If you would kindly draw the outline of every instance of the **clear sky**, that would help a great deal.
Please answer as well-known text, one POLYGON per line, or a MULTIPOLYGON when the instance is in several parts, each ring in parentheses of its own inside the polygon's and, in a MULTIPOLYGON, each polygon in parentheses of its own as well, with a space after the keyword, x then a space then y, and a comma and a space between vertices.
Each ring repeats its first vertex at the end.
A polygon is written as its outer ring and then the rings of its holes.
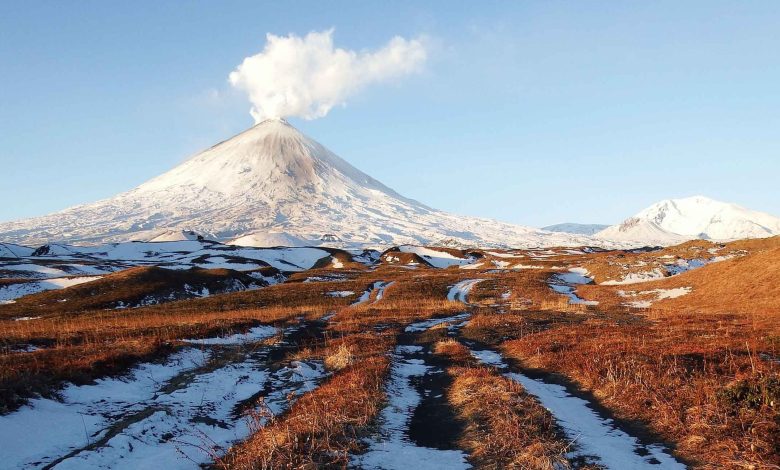
POLYGON ((560 222, 615 223, 660 199, 700 194, 780 215, 780 1, 456 2, 292 2, 184 1, 180 2, 2 1, 0 20, 0 210, 0 221, 39 215, 114 195, 169 169, 192 154, 253 124, 247 99, 229 85, 227 76, 244 58, 262 51, 266 33, 300 35, 333 27, 336 46, 358 50, 379 48, 396 34, 409 38, 426 35, 430 49, 423 71, 391 85, 370 86, 322 119, 290 122, 362 170, 405 195, 440 209, 536 226, 560 222))

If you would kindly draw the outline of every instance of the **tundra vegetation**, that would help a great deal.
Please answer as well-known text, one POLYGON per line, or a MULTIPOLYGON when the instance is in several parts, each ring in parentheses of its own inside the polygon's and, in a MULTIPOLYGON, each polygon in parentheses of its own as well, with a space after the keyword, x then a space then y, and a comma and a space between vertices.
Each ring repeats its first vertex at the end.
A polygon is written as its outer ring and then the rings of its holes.
MULTIPOLYGON (((569 434, 555 409, 513 377, 520 375, 563 388, 638 441, 658 444, 675 462, 694 468, 780 468, 780 238, 717 244, 701 240, 663 249, 631 251, 557 248, 541 250, 469 250, 429 247, 426 255, 393 248, 371 261, 353 259, 346 251, 333 250, 334 262, 322 262, 307 271, 286 274, 285 282, 253 289, 193 298, 170 296, 176 286, 202 284, 214 288, 229 277, 250 284, 246 272, 195 270, 169 276, 160 268, 136 268, 111 274, 96 282, 26 296, 0 308, 0 424, 39 399, 59 400, 64 387, 91 384, 106 377, 124 377, 141 363, 165 364, 170 357, 197 344, 246 333, 264 325, 295 334, 267 336, 252 344, 256 351, 275 351, 262 358, 271 371, 302 360, 323 365, 315 385, 285 395, 286 405, 275 410, 267 402, 274 389, 259 390, 241 404, 240 419, 247 423, 248 434, 226 446, 211 445, 206 431, 201 450, 214 467, 230 469, 369 466, 372 444, 391 430, 404 434, 400 444, 464 457, 464 464, 479 468, 604 468, 599 456, 577 451, 588 444, 569 434), (133 305, 135 300, 159 291, 166 293, 153 305, 133 305), (394 425, 394 412, 404 409, 406 416, 394 425), (439 251, 441 259, 431 260, 430 251, 439 251)), ((222 364, 246 359, 251 352, 222 347, 211 354, 222 364)))

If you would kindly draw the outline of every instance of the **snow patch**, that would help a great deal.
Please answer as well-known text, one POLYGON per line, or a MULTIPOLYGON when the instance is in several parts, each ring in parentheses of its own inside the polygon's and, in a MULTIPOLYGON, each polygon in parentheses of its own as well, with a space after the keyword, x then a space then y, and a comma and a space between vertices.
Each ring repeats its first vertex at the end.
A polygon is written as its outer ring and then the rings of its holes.
POLYGON ((645 299, 626 302, 624 305, 636 308, 650 308, 653 302, 665 299, 674 299, 686 295, 691 292, 692 288, 690 287, 678 287, 680 288, 664 289, 656 289, 638 292, 632 291, 625 291, 621 290, 617 291, 617 294, 622 297, 633 297, 652 296, 652 299, 645 299))
POLYGON ((345 290, 343 291, 331 291, 326 293, 327 296, 332 297, 348 297, 355 294, 355 292, 353 291, 345 290))
POLYGON ((280 331, 279 329, 271 326, 264 325, 251 328, 247 333, 235 334, 224 337, 216 337, 200 339, 185 339, 184 342, 192 344, 209 345, 235 345, 258 341, 272 337, 280 331))
POLYGON ((423 258, 435 268, 447 268, 451 266, 461 266, 471 264, 474 262, 474 258, 459 258, 454 256, 447 252, 425 247, 419 246, 404 245, 399 247, 399 251, 406 253, 413 253, 423 258))
POLYGON ((555 292, 568 296, 570 304, 593 305, 598 305, 599 301, 590 301, 580 298, 576 293, 576 285, 590 284, 594 281, 589 275, 588 271, 583 268, 572 268, 567 272, 554 274, 547 283, 555 292))
POLYGON ((55 278, 0 286, 0 303, 13 303, 14 300, 24 296, 50 290, 56 290, 81 284, 94 281, 102 278, 102 276, 86 276, 80 277, 55 278))
POLYGON ((425 331, 441 324, 454 324, 456 328, 460 323, 468 319, 471 314, 465 313, 447 317, 425 320, 413 323, 407 326, 404 331, 407 332, 418 332, 425 331))
POLYGON ((459 301, 466 304, 468 294, 472 290, 475 285, 484 280, 485 279, 473 279, 461 281, 452 286, 451 287, 447 295, 447 301, 459 301))
POLYGON ((601 285, 622 285, 648 282, 658 280, 666 277, 662 271, 658 268, 651 271, 640 272, 634 273, 630 273, 620 280, 610 280, 602 282, 601 285))

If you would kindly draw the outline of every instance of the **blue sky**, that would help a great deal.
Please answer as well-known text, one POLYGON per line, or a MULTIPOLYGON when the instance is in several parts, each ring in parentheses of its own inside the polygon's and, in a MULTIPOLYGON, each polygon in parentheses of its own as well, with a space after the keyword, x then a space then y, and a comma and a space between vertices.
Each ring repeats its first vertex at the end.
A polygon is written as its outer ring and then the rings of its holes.
POLYGON ((393 36, 428 36, 431 51, 423 71, 394 84, 369 87, 320 120, 290 122, 350 162, 403 194, 440 209, 535 226, 567 221, 613 224, 660 199, 700 194, 780 215, 780 2, 556 2, 474 2, 454 8, 451 2, 8 2, 0 18, 0 167, 0 221, 39 215, 125 191, 172 167, 194 153, 253 124, 247 99, 228 85, 227 76, 245 57, 262 51, 266 33, 299 35, 334 27, 336 46, 357 50, 379 48, 393 36))

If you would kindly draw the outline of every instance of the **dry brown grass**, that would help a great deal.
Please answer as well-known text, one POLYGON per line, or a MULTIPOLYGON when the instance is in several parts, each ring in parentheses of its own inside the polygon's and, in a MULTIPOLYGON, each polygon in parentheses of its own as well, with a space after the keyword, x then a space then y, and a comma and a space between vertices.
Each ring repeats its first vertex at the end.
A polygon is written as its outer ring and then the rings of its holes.
POLYGON ((485 368, 452 368, 447 371, 453 378, 452 387, 448 394, 448 399, 457 410, 460 417, 467 423, 465 434, 461 440, 461 445, 470 452, 470 460, 478 468, 514 468, 548 470, 568 468, 568 463, 564 456, 568 445, 561 436, 550 413, 524 392, 520 385, 485 368))
MULTIPOLYGON (((287 322, 299 317, 318 318, 329 312, 342 311, 334 320, 338 334, 361 332, 381 323, 388 326, 405 324, 416 319, 462 310, 462 304, 444 301, 448 284, 456 282, 457 276, 435 274, 429 277, 415 273, 411 281, 399 282, 387 291, 385 299, 369 306, 348 307, 367 286, 376 280, 401 280, 410 274, 405 270, 380 270, 374 273, 365 273, 357 279, 340 282, 287 283, 256 290, 176 302, 150 307, 121 310, 92 310, 69 312, 48 311, 49 316, 31 321, 0 321, 0 410, 15 407, 25 398, 37 393, 47 394, 65 381, 84 382, 107 373, 120 373, 139 361, 153 359, 170 352, 178 339, 202 337, 229 333, 259 323, 287 322), (45 347, 30 353, 14 353, 11 349, 30 344, 45 347), (326 292, 351 289, 355 294, 349 297, 328 297, 326 292)), ((333 367, 340 367, 335 357, 329 361, 333 367)), ((126 273, 119 278, 136 278, 132 273, 126 273)), ((344 352, 342 362, 348 359, 344 352)))
POLYGON ((393 344, 388 335, 374 335, 369 342, 364 342, 364 357, 336 373, 332 378, 315 390, 303 396, 293 405, 288 413, 273 419, 265 426, 256 428, 256 432, 243 443, 233 447, 217 464, 218 468, 235 469, 294 469, 331 467, 342 468, 347 465, 349 453, 360 449, 360 437, 365 434, 367 427, 378 413, 384 398, 383 384, 389 369, 388 354, 393 344))
POLYGON ((477 468, 495 469, 500 468, 515 468, 547 470, 568 468, 568 463, 564 456, 568 443, 556 425, 553 416, 533 398, 526 393, 521 385, 498 374, 493 368, 483 367, 470 353, 469 349, 457 340, 451 338, 439 341, 434 346, 434 353, 448 359, 454 366, 446 368, 453 380, 447 395, 449 402, 457 412, 458 416, 465 424, 465 431, 458 444, 470 453, 469 461, 477 468))
POLYGON ((324 358, 324 363, 327 368, 331 370, 340 370, 345 368, 354 362, 354 355, 351 348, 345 344, 341 344, 339 348, 335 351, 324 358))
POLYGON ((695 270, 684 273, 659 283, 653 283, 648 287, 652 289, 659 288, 692 287, 692 292, 684 296, 655 303, 654 309, 684 312, 707 312, 742 313, 754 316, 759 320, 775 321, 780 319, 780 247, 735 259, 711 264, 695 270))
POLYGON ((206 312, 196 315, 177 317, 161 314, 147 314, 136 317, 125 315, 114 317, 109 315, 46 319, 18 322, 0 322, 0 330, 6 344, 36 344, 44 347, 34 352, 15 353, 6 348, 0 356, 0 411, 18 406, 24 398, 37 394, 48 395, 64 382, 86 383, 96 377, 120 373, 140 361, 157 359, 175 350, 176 340, 227 334, 260 323, 275 323, 291 321, 302 316, 312 318, 321 316, 325 312, 299 308, 272 308, 231 312, 206 312))
POLYGON ((65 381, 86 382, 95 377, 122 372, 141 360, 151 360, 169 353, 174 349, 176 340, 226 334, 255 324, 288 322, 300 317, 314 319, 348 305, 351 299, 325 296, 327 291, 351 289, 349 282, 324 282, 305 284, 283 284, 262 289, 193 300, 173 302, 153 307, 122 310, 95 310, 73 313, 65 313, 28 321, 0 320, 0 411, 18 406, 24 399, 36 394, 48 395, 65 381), (28 344, 45 347, 37 351, 26 353, 11 352, 14 347, 28 344))
POLYGON ((500 313, 489 309, 478 309, 469 322, 462 330, 462 337, 491 346, 497 346, 505 341, 518 338, 537 333, 542 334, 549 329, 562 326, 570 326, 575 327, 580 324, 596 321, 603 318, 609 318, 629 323, 636 322, 636 317, 607 315, 588 311, 584 313, 574 315, 561 311, 541 311, 543 310, 500 313))
POLYGON ((742 240, 723 244, 715 243, 704 240, 694 240, 658 250, 647 252, 630 253, 622 251, 614 251, 590 255, 581 259, 580 264, 588 270, 596 282, 600 283, 610 280, 620 280, 630 273, 646 272, 658 269, 666 274, 665 264, 674 262, 678 259, 699 259, 708 260, 718 256, 729 255, 742 255, 750 253, 759 253, 769 250, 780 248, 780 236, 764 239, 742 240))
MULTIPOLYGON (((506 310, 515 311, 538 311, 580 313, 590 312, 594 309, 582 304, 571 304, 567 296, 557 293, 550 288, 548 281, 560 269, 530 269, 508 272, 501 275, 495 282, 499 287, 493 290, 492 296, 498 297, 502 293, 509 292, 509 298, 498 301, 506 306, 506 310)), ((481 289, 481 284, 476 287, 481 289)))
POLYGON ((599 301, 601 310, 629 312, 631 310, 622 304, 634 300, 650 300, 652 304, 648 312, 655 316, 673 315, 684 312, 691 313, 738 313, 748 315, 755 321, 780 328, 780 248, 765 249, 742 257, 710 264, 675 276, 656 281, 614 286, 592 285, 579 286, 577 292, 584 297, 599 301), (656 300, 656 295, 652 293, 642 295, 641 292, 648 292, 658 289, 671 289, 689 286, 692 292, 676 298, 656 300), (640 293, 633 297, 621 297, 619 291, 640 293))
POLYGON ((334 317, 334 329, 343 332, 359 332, 379 323, 384 325, 397 326, 406 324, 412 321, 430 318, 434 316, 443 316, 463 311, 463 304, 441 300, 409 300, 384 300, 376 304, 371 304, 343 309, 334 317))
MULTIPOLYGON (((562 373, 593 393, 604 405, 620 417, 640 421, 677 446, 679 454, 704 468, 780 466, 778 401, 780 344, 777 303, 780 298, 778 250, 771 247, 775 240, 729 244, 731 248, 752 251, 746 258, 714 264, 676 277, 636 286, 583 286, 577 291, 583 298, 603 301, 596 309, 573 305, 550 289, 546 279, 561 267, 618 255, 614 252, 585 255, 556 255, 541 260, 526 259, 534 253, 520 250, 512 263, 539 264, 546 268, 494 273, 481 270, 406 268, 384 264, 374 270, 321 268, 296 275, 286 283, 257 290, 131 310, 58 310, 42 305, 43 319, 20 322, 0 320, 0 405, 13 407, 19 397, 53 390, 64 381, 86 382, 100 375, 121 373, 141 360, 154 360, 176 349, 178 339, 225 334, 260 323, 284 323, 336 313, 328 325, 326 339, 291 352, 291 357, 322 359, 334 376, 318 389, 303 396, 286 414, 275 417, 245 442, 231 450, 218 465, 234 468, 310 468, 345 465, 347 453, 359 450, 359 438, 382 406, 384 380, 395 334, 409 322, 472 310, 474 315, 461 334, 465 338, 492 345, 503 344, 506 353, 529 366, 562 373), (641 319, 620 305, 614 290, 667 288, 692 285, 692 294, 661 302, 641 319), (468 300, 477 307, 445 301, 448 287, 463 279, 486 278, 472 290, 468 300), (350 305, 375 281, 396 281, 381 301, 350 305), (314 275, 345 274, 344 282, 300 282, 314 275), (30 353, 12 353, 8 347, 33 343, 46 348, 30 353), (327 297, 327 291, 355 291, 350 297, 327 297)), ((444 326, 419 335, 419 341, 431 343, 436 354, 447 361, 453 380, 448 399, 468 427, 460 443, 474 455, 473 462, 485 467, 549 468, 564 448, 547 413, 527 397, 520 386, 477 364, 462 344, 447 337, 444 326)))
POLYGON ((452 338, 448 338, 436 342, 433 347, 434 354, 445 357, 455 364, 463 366, 466 365, 476 365, 477 361, 472 356, 467 348, 457 340, 452 338))
POLYGON ((421 257, 413 253, 407 253, 396 250, 387 250, 382 255, 379 262, 392 266, 415 266, 425 268, 431 268, 431 264, 421 257))
POLYGON ((644 421, 657 433, 677 445, 679 454, 702 468, 769 468, 780 463, 780 366, 767 358, 777 357, 780 346, 776 333, 754 330, 752 324, 741 316, 685 316, 665 317, 661 322, 638 324, 619 324, 609 321, 590 321, 575 325, 563 325, 507 342, 504 347, 506 353, 532 367, 559 372, 573 379, 584 388, 590 390, 610 409, 622 418, 644 421))
POLYGON ((157 267, 137 267, 110 274, 100 279, 59 290, 46 291, 22 297, 14 303, 0 307, 0 318, 29 315, 44 316, 89 310, 96 310, 112 308, 122 305, 133 305, 152 299, 163 302, 180 298, 186 298, 185 285, 194 290, 199 291, 204 288, 212 292, 223 291, 235 281, 251 286, 257 281, 243 273, 225 269, 212 269, 171 270, 157 267))
POLYGON ((374 325, 399 326, 414 321, 439 316, 449 315, 463 311, 465 307, 462 303, 445 300, 450 286, 461 280, 469 278, 468 274, 456 271, 427 270, 423 273, 416 271, 398 270, 391 268, 380 268, 367 279, 369 283, 380 280, 395 283, 385 291, 383 299, 377 302, 369 302, 340 309, 333 319, 335 329, 342 332, 351 332, 362 331, 374 325))

